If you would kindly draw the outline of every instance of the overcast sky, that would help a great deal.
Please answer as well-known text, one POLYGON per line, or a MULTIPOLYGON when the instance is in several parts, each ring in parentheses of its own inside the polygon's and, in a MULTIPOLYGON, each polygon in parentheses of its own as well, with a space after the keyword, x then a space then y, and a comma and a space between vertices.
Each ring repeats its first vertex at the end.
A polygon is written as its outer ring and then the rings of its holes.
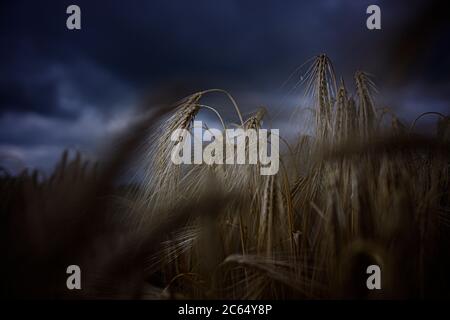
MULTIPOLYGON (((246 113, 261 105, 267 106, 273 115, 272 125, 280 127, 282 135, 286 112, 282 108, 295 106, 297 95, 289 95, 289 86, 280 87, 297 66, 319 53, 326 53, 332 59, 337 74, 350 83, 353 72, 359 69, 371 72, 380 92, 377 103, 395 108, 406 123, 422 112, 433 110, 448 113, 450 100, 449 15, 439 1, 384 1, 366 0, 263 1, 212 0, 148 1, 1 1, 0 9, 0 163, 15 171, 25 166, 37 167, 49 172, 64 148, 77 149, 94 156, 97 146, 112 143, 112 135, 126 126, 136 106, 170 88, 174 94, 164 100, 170 104, 195 91, 210 88, 224 88, 234 95, 246 113), (382 30, 370 31, 366 28, 366 9, 371 3, 381 6, 382 30), (69 31, 66 27, 66 7, 75 3, 81 7, 81 30, 69 31)), ((231 114, 223 113, 233 121, 231 114)))

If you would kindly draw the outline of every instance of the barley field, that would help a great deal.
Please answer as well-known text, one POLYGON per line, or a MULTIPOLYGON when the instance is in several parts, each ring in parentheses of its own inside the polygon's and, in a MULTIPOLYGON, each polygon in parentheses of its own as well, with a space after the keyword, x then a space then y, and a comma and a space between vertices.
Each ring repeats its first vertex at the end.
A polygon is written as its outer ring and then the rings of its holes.
MULTIPOLYGON (((280 169, 277 175, 261 176, 257 165, 174 165, 169 158, 175 143, 170 140, 170 133, 179 128, 191 130, 193 122, 200 113, 207 112, 217 118, 224 130, 234 125, 244 129, 260 129, 268 111, 262 107, 245 119, 237 102, 226 90, 214 89, 197 92, 180 100, 176 105, 143 115, 120 139, 108 142, 112 147, 106 161, 95 163, 85 160, 82 154, 65 151, 51 175, 47 176, 36 170, 26 170, 16 177, 3 168, 0 173, 2 258, 2 296, 22 298, 104 299, 359 299, 449 298, 450 268, 450 115, 431 112, 417 116, 413 123, 402 123, 391 109, 378 107, 375 102, 376 89, 373 76, 357 70, 353 83, 347 85, 336 75, 330 58, 322 54, 312 60, 302 86, 312 117, 313 131, 284 139, 281 127, 280 169), (227 98, 236 117, 236 124, 224 121, 222 108, 212 108, 201 101, 210 95, 221 95, 227 98), (66 287, 66 267, 72 264, 80 265, 83 290, 68 291, 66 287), (374 264, 381 267, 382 290, 368 290, 366 268, 374 264), (415 129, 424 116, 436 119, 436 126, 427 131, 415 129)), ((305 115, 298 112, 293 121, 305 115)))

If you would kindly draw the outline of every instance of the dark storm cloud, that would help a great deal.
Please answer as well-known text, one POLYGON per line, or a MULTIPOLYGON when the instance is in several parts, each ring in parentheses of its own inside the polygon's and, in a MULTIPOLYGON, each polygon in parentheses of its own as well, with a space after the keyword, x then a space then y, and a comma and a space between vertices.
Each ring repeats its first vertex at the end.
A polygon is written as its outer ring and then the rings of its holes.
MULTIPOLYGON (((46 67, 47 60, 68 64, 81 57, 101 66, 127 82, 140 87, 176 77, 189 76, 199 78, 207 77, 229 79, 264 75, 268 75, 282 67, 279 73, 284 73, 313 55, 322 52, 335 52, 338 45, 347 52, 355 51, 342 38, 346 32, 353 31, 352 39, 356 42, 355 33, 361 35, 365 21, 365 8, 363 4, 356 5, 350 1, 339 2, 333 1, 257 1, 132 1, 126 4, 122 1, 76 1, 82 9, 83 27, 79 32, 68 32, 65 28, 65 9, 69 2, 62 1, 47 3, 39 2, 12 4, 2 13, 7 18, 2 20, 2 46, 10 48, 2 60, 10 61, 19 54, 21 58, 14 64, 15 68, 26 60, 38 67, 46 67)), ((369 38, 366 42, 374 41, 369 38)))
MULTIPOLYGON (((329 53, 339 71, 349 73, 358 68, 374 70, 384 69, 389 70, 383 63, 385 59, 395 33, 401 31, 398 26, 412 18, 421 7, 418 1, 399 2, 375 1, 341 1, 333 0, 311 1, 194 1, 187 1, 113 1, 75 1, 82 9, 82 31, 70 32, 65 29, 65 9, 70 2, 66 1, 50 2, 29 2, 9 4, 2 14, 2 47, 10 48, 2 57, 2 61, 13 61, 11 68, 19 68, 26 61, 37 69, 45 69, 50 62, 68 65, 81 58, 109 72, 122 81, 138 90, 170 81, 188 79, 206 86, 213 81, 226 86, 233 83, 266 79, 267 83, 283 80, 295 67, 313 55, 323 52, 329 53), (383 4, 383 27, 389 31, 371 32, 365 28, 365 10, 371 2, 383 4)), ((42 94, 50 99, 49 108, 53 111, 55 93, 48 89, 42 94)), ((10 88, 14 96, 29 88, 10 88)), ((44 87, 52 84, 36 83, 44 87)), ((79 91, 89 89, 87 85, 79 91)), ((24 107, 30 103, 21 102, 24 107)))
POLYGON ((273 106, 283 93, 277 90, 295 68, 313 55, 324 52, 332 58, 337 73, 350 81, 354 70, 364 69, 374 74, 375 80, 386 93, 385 104, 397 104, 402 111, 424 110, 416 105, 410 110, 401 105, 409 101, 421 101, 442 107, 448 99, 448 43, 445 39, 449 33, 445 15, 434 15, 438 21, 423 19, 423 11, 436 10, 435 1, 366 1, 342 0, 300 1, 296 0, 274 1, 199 1, 82 1, 2 1, 0 5, 0 145, 16 151, 24 157, 38 155, 41 162, 45 152, 38 152, 39 145, 48 150, 56 146, 86 146, 117 126, 117 115, 126 114, 122 120, 127 123, 133 106, 149 93, 153 94, 161 88, 181 85, 182 90, 170 97, 173 102, 193 91, 213 87, 220 87, 231 91, 243 105, 252 108, 264 104, 273 106), (380 4, 382 11, 382 31, 370 31, 365 28, 366 9, 369 4, 380 4), (71 4, 80 5, 82 13, 82 31, 66 30, 66 7, 71 4), (409 49, 408 44, 414 43, 414 33, 420 35, 420 46, 409 49), (34 148, 32 153, 25 153, 27 146, 34 148), (402 92, 396 95, 388 92, 402 92))

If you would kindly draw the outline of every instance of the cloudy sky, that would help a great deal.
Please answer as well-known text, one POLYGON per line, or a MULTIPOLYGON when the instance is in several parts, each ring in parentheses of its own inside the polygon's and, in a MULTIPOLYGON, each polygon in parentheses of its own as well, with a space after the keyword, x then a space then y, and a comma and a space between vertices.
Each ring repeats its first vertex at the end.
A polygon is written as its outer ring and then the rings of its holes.
MULTIPOLYGON (((281 1, 195 0, 109 1, 10 1, 0 3, 0 164, 14 172, 24 167, 37 167, 49 173, 63 149, 80 150, 88 155, 95 155, 99 146, 113 144, 114 134, 126 127, 139 104, 151 109, 157 101, 170 104, 195 91, 210 88, 223 88, 232 93, 247 114, 262 105, 268 106, 274 125, 283 129, 288 111, 298 103, 299 95, 290 90, 301 75, 296 73, 292 84, 282 85, 299 65, 319 53, 326 53, 333 61, 336 73, 350 83, 353 72, 360 69, 370 72, 379 88, 378 105, 393 107, 407 123, 420 113, 433 110, 448 113, 450 100, 449 15, 441 1, 316 0, 312 1, 287 0, 281 1), (366 9, 371 3, 381 6, 382 30, 370 31, 366 28, 366 9), (76 3, 81 9, 81 30, 69 31, 66 27, 66 7, 76 3)), ((223 111, 230 121, 235 121, 232 114, 223 111)))

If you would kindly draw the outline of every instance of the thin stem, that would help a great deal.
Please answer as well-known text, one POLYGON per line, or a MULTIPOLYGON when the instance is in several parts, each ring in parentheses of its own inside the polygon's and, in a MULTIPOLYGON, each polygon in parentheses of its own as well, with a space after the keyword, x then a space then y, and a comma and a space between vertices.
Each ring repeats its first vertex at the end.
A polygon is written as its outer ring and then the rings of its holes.
POLYGON ((437 112, 426 112, 424 113, 423 113, 416 118, 410 128, 410 130, 411 132, 414 128, 417 121, 421 118, 426 115, 437 115, 443 118, 444 119, 447 117, 441 113, 437 112))
POLYGON ((224 93, 229 99, 232 103, 237 113, 241 123, 243 125, 244 123, 242 115, 239 109, 235 100, 230 93, 229 94, 226 90, 220 89, 207 89, 209 90, 202 91, 201 94, 205 94, 209 93, 216 92, 224 93))

